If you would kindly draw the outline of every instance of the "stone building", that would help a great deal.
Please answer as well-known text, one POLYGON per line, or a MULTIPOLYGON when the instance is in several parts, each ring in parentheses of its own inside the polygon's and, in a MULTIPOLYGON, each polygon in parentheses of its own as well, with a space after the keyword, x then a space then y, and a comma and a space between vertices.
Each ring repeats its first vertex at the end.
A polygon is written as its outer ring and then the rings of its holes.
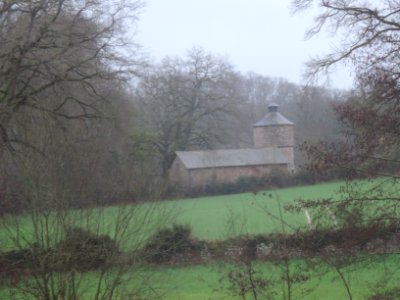
POLYGON ((252 176, 259 177, 267 176, 275 172, 290 174, 294 172, 294 124, 283 116, 278 111, 278 105, 271 103, 268 107, 268 113, 259 121, 253 125, 254 144, 254 148, 240 149, 211 150, 199 151, 177 151, 176 156, 169 173, 171 182, 180 186, 186 189, 201 188, 206 186, 209 182, 235 182, 241 177, 248 177, 252 176))

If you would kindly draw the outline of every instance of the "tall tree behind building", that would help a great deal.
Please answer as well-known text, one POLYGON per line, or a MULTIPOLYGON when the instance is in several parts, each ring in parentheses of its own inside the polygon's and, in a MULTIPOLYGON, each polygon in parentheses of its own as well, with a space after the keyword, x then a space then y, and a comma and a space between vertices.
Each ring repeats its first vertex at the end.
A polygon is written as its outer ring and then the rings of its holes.
POLYGON ((147 143, 159 157, 162 175, 166 175, 169 168, 174 158, 174 152, 178 150, 210 149, 219 143, 223 143, 224 137, 224 130, 229 124, 229 120, 234 116, 237 95, 235 84, 238 78, 231 65, 225 59, 206 53, 203 49, 194 48, 188 52, 187 56, 183 58, 167 58, 159 65, 154 67, 138 86, 138 98, 143 114, 143 127, 147 132, 147 143))

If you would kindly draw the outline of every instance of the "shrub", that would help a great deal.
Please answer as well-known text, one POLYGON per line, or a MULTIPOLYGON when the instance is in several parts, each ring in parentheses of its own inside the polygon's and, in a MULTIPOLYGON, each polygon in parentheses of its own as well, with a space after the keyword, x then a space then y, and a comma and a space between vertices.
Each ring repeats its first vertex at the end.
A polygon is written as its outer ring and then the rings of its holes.
POLYGON ((36 268, 35 260, 31 249, 21 249, 17 250, 12 250, 7 252, 1 253, 0 251, 0 287, 10 282, 14 282, 15 283, 28 274, 29 269, 36 268))
POLYGON ((256 191, 263 187, 264 179, 253 176, 244 176, 239 178, 236 182, 220 182, 212 181, 207 184, 204 191, 205 195, 224 194, 229 194, 245 192, 250 191, 256 191))
POLYGON ((252 238, 249 238, 245 240, 243 247, 242 258, 246 261, 251 260, 255 260, 257 257, 257 240, 256 240, 252 238))
POLYGON ((22 199, 13 195, 7 194, 5 190, 0 190, 0 217, 4 216, 8 214, 13 215, 17 215, 23 213, 29 205, 28 201, 22 199))
MULTIPOLYGON (((301 171, 292 175, 279 172, 273 172, 272 174, 261 177, 251 176, 246 176, 240 177, 236 182, 222 182, 212 181, 207 184, 203 190, 191 190, 191 196, 202 194, 209 195, 217 195, 222 194, 222 195, 246 192, 256 192, 263 189, 279 188, 307 184, 314 184, 317 182, 316 175, 309 172, 301 171)), ((334 178, 321 178, 324 182, 334 178)))
POLYGON ((205 188, 205 193, 206 195, 221 194, 231 194, 236 192, 237 190, 234 183, 228 182, 211 182, 207 184, 205 188))
POLYGON ((66 232, 65 239, 56 245, 54 253, 56 261, 53 264, 63 269, 69 269, 74 268, 78 270, 86 270, 95 269, 105 265, 108 262, 119 252, 118 247, 113 239, 106 235, 98 235, 86 230, 77 227, 67 228, 66 232))
POLYGON ((80 228, 68 228, 64 239, 52 248, 43 248, 36 245, 21 249, 4 252, 0 252, 0 281, 17 281, 24 277, 34 273, 48 273, 56 271, 65 271, 73 269, 80 271, 87 271, 110 265, 107 263, 115 262, 114 258, 115 254, 119 253, 116 242, 106 235, 98 235, 80 228))
POLYGON ((198 250, 199 245, 196 241, 191 238, 191 228, 187 226, 179 225, 173 225, 173 228, 162 229, 155 233, 148 241, 144 247, 143 251, 145 258, 148 262, 157 263, 165 263, 171 261, 171 259, 178 255, 186 255, 190 254, 193 250, 198 250))

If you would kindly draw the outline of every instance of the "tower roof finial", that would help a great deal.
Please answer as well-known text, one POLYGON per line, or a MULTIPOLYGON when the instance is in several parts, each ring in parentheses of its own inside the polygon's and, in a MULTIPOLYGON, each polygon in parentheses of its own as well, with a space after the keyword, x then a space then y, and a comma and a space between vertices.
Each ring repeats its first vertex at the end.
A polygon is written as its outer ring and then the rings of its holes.
POLYGON ((279 105, 275 103, 272 103, 268 105, 268 111, 271 112, 277 112, 278 110, 279 105))
POLYGON ((262 127, 266 126, 283 125, 293 125, 294 123, 290 121, 283 116, 278 112, 278 109, 279 105, 275 103, 272 103, 268 105, 268 112, 264 117, 264 118, 254 124, 253 127, 262 127))

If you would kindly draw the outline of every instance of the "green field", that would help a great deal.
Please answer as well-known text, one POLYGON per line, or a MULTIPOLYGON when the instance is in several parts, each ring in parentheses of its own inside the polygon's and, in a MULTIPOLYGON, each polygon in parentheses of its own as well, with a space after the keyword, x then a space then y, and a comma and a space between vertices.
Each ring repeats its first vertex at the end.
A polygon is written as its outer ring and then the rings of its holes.
MULTIPOLYGON (((315 185, 294 187, 264 191, 257 193, 246 193, 230 195, 205 197, 175 200, 166 200, 149 204, 135 205, 135 215, 139 217, 134 226, 143 226, 140 219, 141 211, 145 212, 152 211, 151 224, 147 223, 148 230, 142 232, 143 236, 139 239, 144 240, 158 228, 171 226, 173 224, 179 224, 190 225, 194 237, 201 239, 212 240, 224 239, 228 237, 246 234, 261 234, 284 231, 289 232, 294 228, 298 229, 307 225, 307 220, 304 209, 296 213, 288 212, 283 209, 286 204, 293 204, 296 200, 303 199, 314 200, 324 198, 339 198, 338 193, 344 182, 335 182, 315 185), (288 225, 283 229, 280 220, 280 210, 284 220, 288 225)), ((102 208, 97 214, 96 209, 91 212, 95 225, 101 217, 102 232, 112 235, 116 220, 119 211, 132 209, 133 205, 102 208)), ((32 224, 29 217, 21 217, 19 226, 21 232, 28 241, 32 235, 32 224)), ((0 249, 4 250, 14 248, 7 236, 10 235, 0 227, 0 249)), ((76 210, 71 213, 76 219, 75 224, 85 226, 86 210, 76 210)), ((131 246, 130 241, 126 241, 126 250, 131 246)), ((309 211, 312 220, 313 212, 309 211)))
MULTIPOLYGON (((242 299, 228 291, 227 273, 232 269, 234 265, 219 263, 212 263, 207 265, 203 265, 172 267, 146 267, 145 269, 135 270, 126 275, 127 286, 134 289, 143 284, 150 284, 164 300, 237 300, 242 299)), ((397 254, 383 258, 379 257, 376 261, 364 264, 360 267, 351 266, 341 270, 350 286, 351 292, 354 300, 366 299, 374 293, 381 291, 379 285, 384 288, 392 288, 397 286, 400 279, 400 274, 397 270, 400 260, 397 254)), ((320 276, 313 274, 311 279, 307 283, 293 284, 293 299, 322 300, 336 300, 349 299, 347 292, 337 273, 329 269, 324 265, 320 266, 327 272, 320 276), (311 291, 305 292, 308 288, 311 291)), ((262 276, 270 280, 278 280, 284 270, 279 266, 270 263, 258 262, 255 267, 262 276)), ((82 299, 92 298, 84 295, 92 295, 95 288, 95 281, 91 283, 96 273, 88 273, 83 280, 85 288, 82 299)), ((32 299, 24 297, 17 291, 6 288, 0 289, 0 300, 17 299, 32 299)), ((284 282, 276 283, 269 290, 274 291, 274 297, 266 299, 283 299, 284 282)))
MULTIPOLYGON (((307 225, 307 221, 304 212, 296 213, 284 212, 283 207, 287 204, 292 204, 295 200, 302 199, 315 199, 333 197, 343 183, 341 182, 336 182, 310 186, 294 187, 260 192, 256 194, 252 193, 247 193, 231 195, 199 198, 173 201, 167 201, 160 204, 170 208, 175 206, 179 213, 175 221, 177 223, 191 225, 194 236, 204 239, 222 239, 232 235, 245 234, 258 234, 282 231, 282 225, 279 219, 279 210, 282 209, 284 221, 296 228, 307 225), (232 229, 232 221, 235 223, 232 229)), ((288 226, 287 230, 291 230, 288 226)))
MULTIPOLYGON (((280 219, 280 210, 282 214, 282 218, 288 225, 283 229, 288 232, 308 225, 304 210, 297 212, 289 212, 284 210, 285 205, 294 203, 298 200, 339 199, 344 182, 332 182, 315 185, 301 186, 264 191, 257 193, 248 193, 178 200, 164 201, 157 203, 158 208, 172 213, 173 219, 169 222, 190 225, 194 236, 201 239, 211 240, 222 239, 243 234, 262 234, 276 232, 282 232, 282 223, 280 219)), ((355 188, 369 192, 368 187, 377 186, 388 194, 399 194, 398 185, 383 179, 376 179, 372 181, 357 181, 353 182, 355 188)), ((313 212, 309 210, 309 215, 313 220, 313 212)), ((328 212, 325 217, 330 220, 328 212)), ((375 202, 376 207, 380 204, 375 202)), ((164 225, 168 227, 169 223, 164 225)))
MULTIPOLYGON (((260 192, 256 194, 250 193, 177 200, 163 201, 151 204, 143 204, 137 209, 147 211, 151 205, 154 215, 153 220, 154 226, 147 226, 151 229, 144 234, 151 235, 155 228, 171 226, 173 224, 183 224, 191 226, 194 238, 213 240, 244 234, 259 234, 282 231, 282 225, 279 219, 279 213, 281 208, 285 222, 296 228, 306 225, 306 218, 304 212, 294 213, 285 212, 283 208, 286 204, 290 204, 299 199, 316 199, 330 197, 338 191, 342 183, 336 182, 310 186, 294 187, 260 192)), ((92 217, 96 222, 100 216, 104 220, 102 232, 112 233, 116 216, 122 207, 111 207, 103 209, 98 215, 94 211, 92 217)), ((32 235, 32 227, 29 217, 21 217, 20 222, 20 230, 28 241, 32 235)), ((11 241, 7 237, 8 233, 0 229, 0 246, 3 250, 13 248, 11 241)), ((75 211, 77 225, 82 222, 81 211, 75 211)), ((290 226, 284 229, 290 231, 290 226)), ((130 210, 130 205, 125 208, 130 210)), ((128 242, 126 247, 130 247, 128 242)))
MULTIPOLYGON (((226 290, 227 282, 218 283, 220 278, 226 278, 226 274, 231 266, 227 265, 214 265, 210 266, 197 266, 172 268, 157 270, 153 270, 153 272, 164 272, 164 285, 170 287, 165 289, 167 300, 182 300, 189 299, 193 300, 214 299, 240 299, 239 297, 235 297, 226 290)), ((400 261, 399 257, 393 256, 367 265, 363 268, 359 269, 352 267, 344 269, 344 273, 350 285, 351 291, 355 300, 364 299, 370 295, 377 292, 377 284, 389 274, 396 274, 385 283, 389 287, 396 287, 400 278, 399 272, 396 272, 400 261)), ((294 294, 292 299, 328 300, 349 299, 346 290, 339 277, 335 272, 330 271, 321 277, 315 276, 307 283, 294 285, 293 290, 294 294), (310 288, 310 293, 305 293, 304 290, 310 288)), ((260 263, 255 267, 267 278, 271 278, 271 273, 276 276, 280 276, 282 271, 279 267, 266 263, 260 263)), ((276 299, 283 299, 282 294, 282 284, 277 284, 272 288, 276 294, 276 299)))
MULTIPOLYGON (((292 213, 283 210, 284 205, 293 203, 299 199, 316 199, 338 197, 338 192, 343 183, 338 182, 308 186, 296 187, 266 191, 255 194, 251 193, 178 200, 163 201, 153 204, 142 204, 138 209, 146 212, 150 205, 154 208, 157 226, 149 226, 150 230, 146 232, 144 238, 148 237, 156 228, 169 226, 173 224, 180 224, 191 225, 193 236, 200 239, 213 240, 224 239, 228 237, 245 234, 259 234, 275 232, 290 231, 294 228, 306 227, 307 219, 304 211, 292 213), (280 212, 288 226, 282 229, 282 224, 279 220, 280 212)), ((134 277, 147 278, 152 278, 167 300, 202 299, 236 299, 226 291, 227 281, 220 279, 225 277, 231 265, 220 263, 213 264, 181 267, 146 267, 138 273, 134 270, 129 284, 134 286, 138 282, 134 277)), ((384 275, 395 271, 400 261, 396 256, 389 256, 362 268, 347 267, 343 271, 350 284, 355 299, 363 299, 376 290, 375 285, 384 275)), ((346 291, 337 274, 332 270, 320 277, 316 276, 305 284, 296 286, 297 294, 296 299, 300 298, 300 290, 309 287, 316 287, 311 293, 301 299, 324 299, 328 300, 347 299, 346 291)), ((103 231, 109 233, 113 230, 109 225, 115 223, 115 217, 119 209, 128 209, 132 206, 107 207, 102 215, 104 219, 104 226, 103 231)), ((267 277, 274 276, 280 276, 280 268, 269 263, 257 263, 257 269, 267 277)), ((28 238, 32 230, 31 224, 28 217, 20 217, 22 230, 28 238)), ((0 245, 3 250, 12 248, 11 242, 7 240, 7 234, 4 230, 0 230, 0 245)), ((385 282, 388 286, 394 286, 400 278, 397 274, 385 282)), ((282 299, 281 285, 277 284, 273 289, 278 299, 282 299)), ((8 299, 7 294, 9 290, 0 291, 0 299, 8 299)), ((73 215, 79 218, 79 211, 73 211, 73 215)), ((94 272, 85 276, 96 276, 94 272)), ((127 246, 129 250, 129 240, 127 246)))

